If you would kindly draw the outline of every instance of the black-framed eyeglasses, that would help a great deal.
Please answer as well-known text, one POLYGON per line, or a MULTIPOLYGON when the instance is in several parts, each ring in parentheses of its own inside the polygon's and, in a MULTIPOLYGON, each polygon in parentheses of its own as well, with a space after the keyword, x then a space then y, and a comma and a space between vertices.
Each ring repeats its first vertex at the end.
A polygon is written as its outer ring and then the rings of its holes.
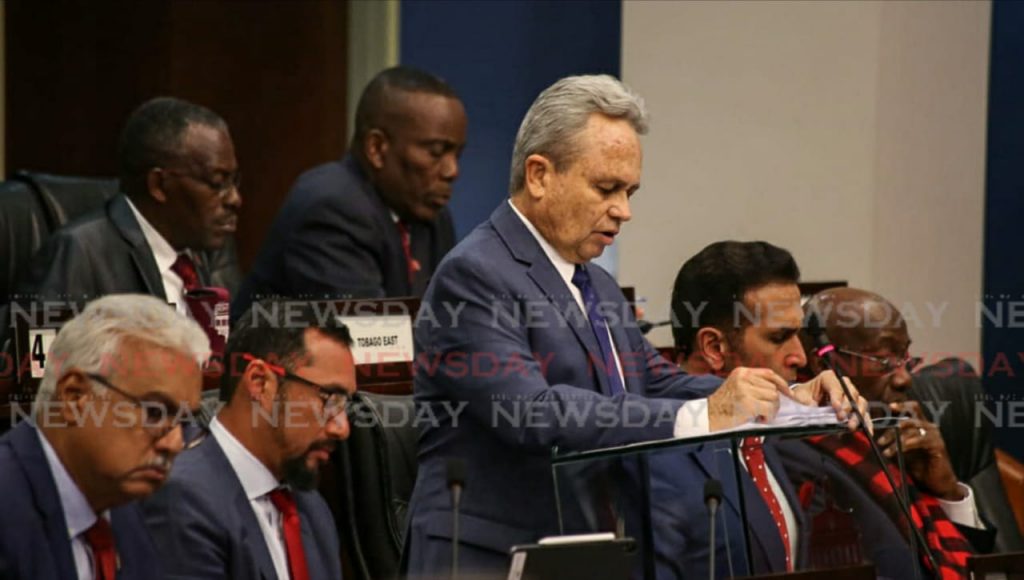
POLYGON ((229 196, 231 192, 239 189, 241 184, 242 175, 240 171, 229 173, 222 181, 216 182, 207 177, 198 175, 191 171, 182 170, 170 168, 160 168, 166 172, 184 176, 199 182, 215 192, 218 197, 225 198, 229 196))
POLYGON ((87 378, 117 393, 142 410, 144 415, 141 425, 142 429, 155 440, 159 440, 165 437, 180 425, 182 429, 182 437, 185 448, 191 448, 206 432, 195 423, 195 411, 180 408, 172 409, 170 404, 166 401, 136 396, 115 385, 105 376, 94 373, 84 373, 87 378))
MULTIPOLYGON (((284 367, 264 361, 263 363, 273 372, 287 381, 295 382, 315 390, 323 405, 325 417, 332 418, 347 411, 349 406, 350 394, 342 388, 325 386, 287 371, 284 367)), ((242 358, 248 362, 263 360, 248 353, 243 353, 242 358)))
POLYGON ((839 348, 837 352, 870 361, 879 367, 881 374, 886 375, 895 372, 900 368, 904 368, 909 373, 919 366, 923 359, 920 357, 914 357, 906 354, 902 357, 893 356, 889 357, 880 357, 866 354, 845 349, 839 348))

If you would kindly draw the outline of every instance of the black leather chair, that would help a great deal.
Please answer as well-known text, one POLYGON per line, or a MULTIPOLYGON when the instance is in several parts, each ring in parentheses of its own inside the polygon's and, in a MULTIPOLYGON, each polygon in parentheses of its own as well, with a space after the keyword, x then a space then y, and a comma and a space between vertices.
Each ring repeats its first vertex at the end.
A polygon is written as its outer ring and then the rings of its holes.
POLYGON ((932 409, 924 405, 926 414, 932 415, 932 410, 943 409, 937 422, 947 447, 954 470, 959 480, 971 486, 981 516, 997 528, 998 532, 995 539, 995 552, 1012 552, 1024 549, 1024 543, 1000 475, 994 452, 992 425, 986 421, 975 427, 975 407, 985 403, 980 378, 970 364, 959 358, 948 358, 915 372, 910 396, 920 401, 932 403, 932 409))
POLYGON ((362 580, 384 580, 397 578, 407 526, 408 507, 417 471, 418 430, 412 423, 415 413, 412 395, 385 395, 360 392, 354 398, 350 438, 337 448, 336 461, 337 474, 334 489, 340 488, 340 504, 335 511, 347 576, 362 580))

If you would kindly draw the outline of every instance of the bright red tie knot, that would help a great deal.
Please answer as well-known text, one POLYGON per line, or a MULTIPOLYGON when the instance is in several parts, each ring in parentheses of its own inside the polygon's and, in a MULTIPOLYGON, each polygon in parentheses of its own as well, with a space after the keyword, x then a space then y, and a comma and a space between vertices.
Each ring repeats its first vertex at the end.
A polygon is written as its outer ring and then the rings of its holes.
POLYGON ((302 541, 301 528, 301 523, 294 497, 288 489, 278 488, 269 493, 269 497, 273 505, 282 515, 282 523, 290 575, 292 580, 310 580, 302 541))
POLYGON ((99 517, 95 524, 84 533, 84 539, 91 549, 93 554, 94 568, 94 579, 99 580, 115 580, 117 565, 117 558, 114 538, 111 525, 104 517, 99 517))
POLYGON ((195 264, 188 255, 183 253, 178 255, 177 259, 171 267, 171 270, 181 278, 184 288, 186 292, 200 288, 199 279, 195 264))

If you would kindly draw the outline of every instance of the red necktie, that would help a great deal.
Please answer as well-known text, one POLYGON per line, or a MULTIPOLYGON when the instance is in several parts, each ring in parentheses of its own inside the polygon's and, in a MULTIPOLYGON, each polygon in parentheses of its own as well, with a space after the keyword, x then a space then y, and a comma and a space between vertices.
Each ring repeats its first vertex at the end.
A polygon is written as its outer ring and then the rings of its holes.
POLYGON ((785 552, 785 558, 787 571, 793 571, 790 553, 790 542, 788 528, 781 507, 770 485, 765 460, 763 445, 760 437, 747 437, 742 441, 741 448, 748 472, 766 504, 777 526, 785 552))
POLYGON ((287 489, 278 488, 270 492, 269 496, 275 508, 279 510, 283 518, 283 526, 285 543, 291 580, 310 580, 302 542, 300 520, 294 498, 287 489))
POLYGON ((84 536, 85 540, 92 549, 94 565, 94 580, 115 580, 117 561, 114 538, 110 524, 104 517, 100 516, 94 525, 85 532, 84 536))
POLYGON ((184 288, 186 292, 200 288, 199 279, 194 262, 188 255, 183 253, 178 255, 177 259, 171 267, 172 271, 176 273, 182 280, 184 288))
POLYGON ((400 234, 407 265, 408 280, 411 286, 414 280, 415 275, 421 268, 419 262, 413 257, 411 245, 411 235, 403 220, 399 220, 395 222, 400 234))

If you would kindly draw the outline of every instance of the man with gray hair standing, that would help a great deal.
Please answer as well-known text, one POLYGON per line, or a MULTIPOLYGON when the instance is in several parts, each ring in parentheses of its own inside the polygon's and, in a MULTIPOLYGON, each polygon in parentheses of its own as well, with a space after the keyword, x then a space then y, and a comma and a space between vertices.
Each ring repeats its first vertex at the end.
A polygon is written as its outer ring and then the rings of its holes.
POLYGON ((509 198, 443 260, 424 297, 424 311, 435 313, 436 323, 418 325, 415 338, 420 360, 415 377, 415 398, 439 419, 425 427, 420 438, 419 469, 410 508, 409 571, 412 575, 438 577, 450 569, 453 536, 445 467, 452 457, 465 460, 465 488, 461 501, 460 568, 477 576, 508 573, 509 547, 559 533, 559 513, 567 534, 635 526, 638 506, 614 504, 615 487, 626 501, 638 496, 628 487, 644 474, 644 461, 624 460, 606 469, 588 469, 559 478, 563 504, 556 501, 550 456, 553 449, 572 451, 707 433, 756 419, 773 417, 783 396, 822 401, 829 394, 839 416, 845 419, 848 406, 834 377, 824 375, 791 391, 788 384, 768 369, 738 369, 724 379, 688 376, 658 354, 638 330, 633 314, 613 277, 589 261, 599 256, 631 218, 629 199, 640 185, 641 150, 639 136, 647 130, 643 101, 613 77, 603 76, 564 77, 539 95, 520 126, 513 153, 509 198))
POLYGON ((152 494, 167 478, 173 459, 188 444, 182 421, 193 416, 199 404, 202 377, 200 363, 208 356, 209 341, 198 325, 155 297, 139 295, 110 295, 94 301, 61 329, 51 348, 31 417, 0 438, 0 562, 4 562, 10 579, 61 580, 70 578, 104 580, 159 577, 153 569, 157 551, 145 528, 140 509, 132 501, 152 494))

